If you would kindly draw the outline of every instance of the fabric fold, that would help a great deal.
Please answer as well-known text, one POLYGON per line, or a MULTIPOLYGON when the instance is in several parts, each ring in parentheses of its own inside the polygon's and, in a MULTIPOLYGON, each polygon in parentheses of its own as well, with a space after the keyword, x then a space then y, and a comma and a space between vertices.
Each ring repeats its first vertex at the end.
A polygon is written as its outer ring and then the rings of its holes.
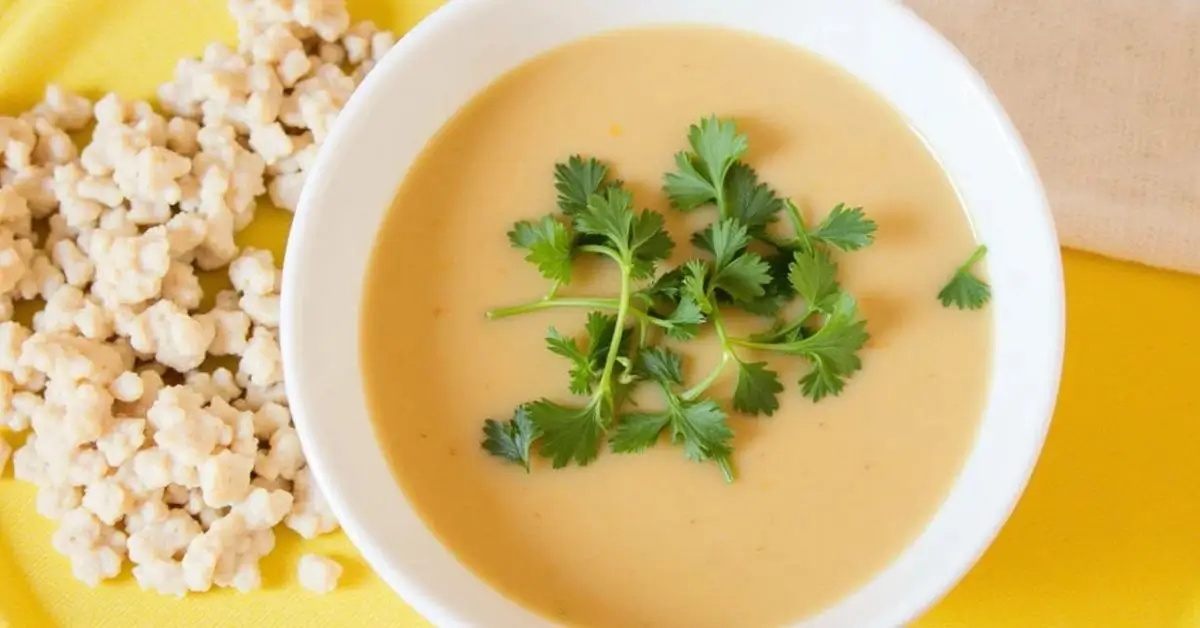
POLYGON ((1200 3, 1193 0, 905 0, 907 4, 953 42, 981 72, 1013 119, 1035 160, 1049 197, 1062 245, 1165 268, 1200 273, 1200 3))

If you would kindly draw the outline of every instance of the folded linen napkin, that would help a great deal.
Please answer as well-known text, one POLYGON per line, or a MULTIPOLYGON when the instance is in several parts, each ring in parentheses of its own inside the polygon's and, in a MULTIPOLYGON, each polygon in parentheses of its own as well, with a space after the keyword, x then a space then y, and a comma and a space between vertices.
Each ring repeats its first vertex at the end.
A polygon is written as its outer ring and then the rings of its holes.
POLYGON ((1048 194, 1063 245, 1162 267, 1200 273, 1200 0, 904 0, 912 8, 952 41, 984 76, 1018 127, 1036 162, 1048 194))

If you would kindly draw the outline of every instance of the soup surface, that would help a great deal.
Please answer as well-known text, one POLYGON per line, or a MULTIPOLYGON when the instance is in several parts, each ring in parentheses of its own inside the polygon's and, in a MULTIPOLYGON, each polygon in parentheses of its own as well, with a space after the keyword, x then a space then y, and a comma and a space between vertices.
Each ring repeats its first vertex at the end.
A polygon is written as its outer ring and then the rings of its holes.
MULTIPOLYGON (((806 52, 772 41, 720 30, 673 28, 612 33, 559 48, 513 71, 479 94, 442 129, 411 168, 376 242, 364 305, 363 352, 366 390, 380 439, 401 484, 427 523, 461 561, 512 599, 556 621, 585 626, 775 626, 819 612, 870 579, 914 540, 946 495, 972 444, 986 395, 991 314, 944 309, 934 296, 974 246, 973 234, 953 188, 922 142, 884 101, 855 79, 806 52), (679 261, 693 253, 686 241, 693 228, 712 220, 711 208, 687 215, 668 210, 660 182, 685 144, 688 125, 711 113, 734 119, 751 140, 747 159, 769 183, 819 221, 837 202, 861 206, 879 225, 874 246, 838 257, 843 285, 858 297, 872 338, 861 354, 864 365, 839 396, 814 403, 801 396, 795 383, 807 368, 802 360, 775 361, 786 387, 774 417, 731 417, 738 480, 726 485, 715 465, 688 462, 677 447, 661 445, 640 455, 602 454, 592 465, 555 470, 539 458, 530 474, 480 450, 484 418, 506 419, 518 404, 546 396, 567 401, 566 362, 545 350, 542 339, 550 325, 570 334, 583 331, 584 310, 559 310, 488 322, 484 311, 541 297, 548 285, 504 236, 515 220, 538 218, 554 209, 553 164, 576 152, 606 160, 634 193, 636 205, 666 212, 679 261)), ((616 272, 600 262, 577 273, 567 294, 616 294, 616 272)), ((683 345, 691 381, 707 372, 719 354, 710 338, 683 345)), ((724 381, 716 398, 728 400, 732 382, 724 381)), ((734 323, 766 327, 762 319, 734 323)))

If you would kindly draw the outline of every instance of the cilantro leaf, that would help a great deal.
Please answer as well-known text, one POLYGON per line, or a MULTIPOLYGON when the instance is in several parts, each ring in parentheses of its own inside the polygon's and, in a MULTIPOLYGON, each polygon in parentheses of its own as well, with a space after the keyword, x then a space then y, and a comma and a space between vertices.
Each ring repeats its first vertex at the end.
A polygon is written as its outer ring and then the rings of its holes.
POLYGON ((590 194, 586 206, 574 215, 575 229, 582 233, 605 237, 615 247, 615 251, 623 254, 627 252, 633 226, 634 216, 632 208, 632 194, 622 187, 609 186, 600 193, 590 194))
POLYGON ((731 441, 734 435, 726 421, 727 415, 714 401, 706 399, 691 403, 681 403, 672 406, 671 418, 672 442, 683 444, 685 456, 691 460, 699 462, 726 459, 732 452, 731 441))
POLYGON ((682 384, 682 357, 664 347, 654 347, 644 351, 639 357, 638 369, 646 378, 658 383, 667 401, 667 408, 660 412, 637 413, 625 416, 618 425, 610 442, 610 447, 614 452, 625 453, 640 452, 656 443, 663 429, 670 428, 672 443, 682 444, 686 458, 701 462, 711 460, 718 462, 728 480, 732 481, 732 468, 728 459, 732 452, 733 432, 726 423, 727 415, 714 401, 708 399, 686 400, 673 391, 673 387, 682 384))
MULTIPOLYGON (((714 257, 711 287, 720 289, 737 302, 750 302, 765 295, 765 287, 771 282, 770 265, 760 255, 745 251, 751 240, 746 227, 733 219, 723 219, 694 235, 693 241, 696 246, 712 253, 714 257)), ((699 285, 698 269, 684 268, 694 275, 693 284, 699 285)), ((705 299, 693 295, 698 304, 703 308, 705 299)))
POLYGON ((768 185, 759 182, 757 172, 739 160, 733 164, 728 171, 726 185, 727 191, 726 196, 730 204, 730 212, 733 218, 754 234, 765 232, 765 227, 775 220, 776 216, 783 206, 782 201, 768 185))
POLYGON ((675 159, 678 171, 666 174, 664 180, 664 190, 672 207, 682 211, 691 211, 705 205, 716 202, 716 191, 713 185, 698 169, 696 159, 690 152, 683 151, 676 154, 675 159))
POLYGON ((682 287, 682 294, 696 303, 703 313, 708 314, 713 311, 714 305, 708 295, 708 289, 709 265, 701 260, 689 260, 684 267, 684 277, 682 287))
POLYGON ((540 273, 547 279, 564 284, 568 283, 571 277, 572 263, 572 235, 567 226, 551 216, 547 216, 536 222, 518 221, 508 233, 509 241, 514 247, 528 251, 525 259, 538 267, 540 273))
POLYGON ((611 423, 612 417, 612 408, 601 395, 593 399, 591 403, 583 407, 567 406, 543 399, 527 404, 529 417, 540 432, 540 453, 551 460, 553 468, 562 468, 572 462, 584 467, 598 456, 600 439, 611 423))
POLYGON ((656 264, 670 257, 675 244, 665 229, 663 215, 659 213, 644 210, 633 220, 631 239, 629 244, 633 260, 633 264, 631 276, 635 279, 642 279, 653 276, 656 264))
POLYGON ((972 273, 972 267, 986 256, 987 250, 986 245, 979 245, 968 259, 956 271, 951 279, 938 294, 938 298, 944 307, 956 307, 960 309, 979 309, 987 304, 991 296, 990 286, 972 273))
POLYGON ((816 402, 828 395, 839 395, 844 385, 844 380, 861 368, 861 362, 858 353, 870 336, 865 329, 865 321, 858 318, 857 303, 849 294, 841 293, 836 300, 830 313, 821 328, 808 337, 790 343, 792 351, 807 358, 812 364, 812 370, 800 380, 803 394, 816 402))
MULTIPOLYGON (((748 151, 748 140, 746 136, 738 132, 734 121, 720 121, 714 114, 689 127, 690 152, 682 152, 676 155, 677 172, 669 173, 664 178, 664 189, 673 207, 685 211, 689 211, 710 203, 720 203, 724 196, 725 180, 732 165, 748 151)), ((730 212, 726 207, 719 207, 722 216, 730 212)))
POLYGON ((673 302, 679 299, 684 275, 682 268, 676 268, 661 275, 650 285, 638 292, 638 296, 650 305, 659 300, 663 300, 673 302))
POLYGON ((794 251, 786 246, 782 246, 764 258, 768 265, 771 281, 764 288, 764 294, 760 297, 750 300, 739 301, 738 305, 744 310, 750 313, 762 316, 775 316, 796 296, 796 292, 789 280, 790 267, 794 257, 794 251))
POLYGON ((796 251, 789 269, 788 279, 791 286, 805 301, 807 307, 814 311, 829 312, 840 289, 837 277, 837 266, 825 251, 818 249, 807 251, 796 251))
POLYGON ((854 298, 846 293, 839 293, 833 300, 831 308, 820 328, 810 333, 805 330, 801 321, 769 333, 767 338, 760 336, 749 341, 739 341, 740 346, 804 357, 811 365, 810 371, 800 381, 802 393, 817 402, 826 396, 840 394, 846 379, 861 368, 861 361, 858 354, 869 338, 864 321, 859 318, 857 304, 854 298))
POLYGON ((572 216, 586 209, 589 197, 601 189, 608 174, 608 168, 604 163, 592 158, 585 159, 579 155, 573 155, 564 163, 556 163, 554 176, 558 207, 565 215, 572 216))
POLYGON ((703 244, 702 248, 712 253, 718 271, 726 266, 749 245, 750 241, 747 228, 733 219, 726 219, 715 222, 696 236, 703 244))
POLYGON ((839 203, 811 233, 813 238, 846 251, 858 250, 871 244, 874 240, 874 236, 877 226, 874 221, 866 218, 861 207, 847 207, 843 204, 839 203))
POLYGON ((638 214, 633 211, 632 194, 625 188, 610 184, 599 193, 589 195, 587 206, 574 215, 575 226, 578 231, 587 235, 603 237, 607 242, 603 245, 620 264, 629 266, 630 276, 635 279, 642 279, 653 276, 656 264, 670 256, 674 244, 665 228, 662 214, 645 210, 638 214))
POLYGON ((706 321, 706 317, 699 304, 689 296, 680 299, 679 303, 671 314, 662 320, 670 325, 665 329, 668 336, 677 340, 690 340, 698 334, 700 325, 706 321))
POLYGON ((783 391, 783 386, 780 382, 777 374, 764 362, 745 363, 738 361, 739 370, 733 401, 733 407, 737 411, 753 415, 764 414, 770 417, 779 407, 778 394, 783 391))
POLYGON ((485 438, 481 445, 484 450, 493 455, 519 464, 528 472, 530 468, 530 451, 533 441, 539 437, 539 432, 524 406, 519 406, 514 412, 512 419, 504 423, 491 419, 485 421, 484 430, 485 438))
MULTIPOLYGON (((613 337, 617 330, 617 316, 596 311, 589 312, 585 329, 588 336, 586 352, 594 378, 598 379, 606 361, 613 337)), ((621 348, 622 352, 627 348, 628 336, 622 336, 621 348)))
MULTIPOLYGON (((573 363, 569 373, 570 377, 570 390, 573 394, 582 395, 590 393, 596 377, 595 372, 596 367, 591 356, 580 349, 576 341, 572 338, 562 336, 555 328, 550 327, 546 340, 549 350, 554 353, 566 358, 573 363)), ((588 350, 594 350, 590 345, 588 350)), ((603 348, 607 350, 607 345, 603 348)))
POLYGON ((729 120, 721 121, 713 114, 689 128, 689 143, 704 172, 708 181, 716 185, 722 185, 728 171, 735 161, 744 156, 748 149, 748 137, 738 132, 735 123, 729 120))
POLYGON ((634 413, 623 416, 609 440, 610 449, 615 453, 640 453, 656 444, 663 430, 671 422, 671 415, 665 412, 660 413, 634 413))
POLYGON ((740 302, 752 301, 764 295, 766 286, 771 282, 770 266, 762 257, 755 253, 744 253, 731 261, 715 273, 713 280, 713 286, 720 289, 729 295, 734 300, 740 302))
POLYGON ((651 347, 642 351, 638 357, 637 371, 645 378, 656 382, 665 387, 682 384, 683 379, 682 370, 682 359, 680 355, 664 347, 651 347))

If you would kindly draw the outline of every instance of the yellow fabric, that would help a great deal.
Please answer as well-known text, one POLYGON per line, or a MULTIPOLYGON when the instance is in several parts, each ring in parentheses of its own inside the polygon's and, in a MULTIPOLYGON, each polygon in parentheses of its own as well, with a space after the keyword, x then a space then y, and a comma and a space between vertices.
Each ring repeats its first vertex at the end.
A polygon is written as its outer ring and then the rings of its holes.
MULTIPOLYGON (((922 628, 1200 626, 1200 455, 1200 387, 1194 383, 1195 357, 1200 350, 1200 278, 1169 274, 1076 253, 1065 254, 1070 333, 1060 406, 1044 457, 1024 500, 998 541, 968 578, 918 626, 922 628)), ((291 533, 281 533, 278 551, 265 562, 263 591, 248 595, 220 591, 178 601, 141 592, 129 576, 95 590, 73 581, 67 563, 50 548, 52 525, 34 513, 34 490, 11 479, 11 470, 0 482, 0 627, 47 628, 285 626, 289 628, 344 626, 404 628, 426 624, 373 575, 342 534, 304 543, 291 533), (305 551, 328 552, 347 566, 343 589, 322 598, 300 590, 294 573, 299 555, 305 551)), ((48 80, 93 94, 113 89, 127 96, 149 96, 154 86, 168 77, 177 58, 196 54, 211 40, 233 41, 234 31, 219 0, 0 0, 0 113, 14 113, 35 103, 48 80)), ((401 31, 437 4, 437 0, 351 0, 353 14, 401 31)), ((281 252, 288 215, 269 211, 242 239, 281 252)))

